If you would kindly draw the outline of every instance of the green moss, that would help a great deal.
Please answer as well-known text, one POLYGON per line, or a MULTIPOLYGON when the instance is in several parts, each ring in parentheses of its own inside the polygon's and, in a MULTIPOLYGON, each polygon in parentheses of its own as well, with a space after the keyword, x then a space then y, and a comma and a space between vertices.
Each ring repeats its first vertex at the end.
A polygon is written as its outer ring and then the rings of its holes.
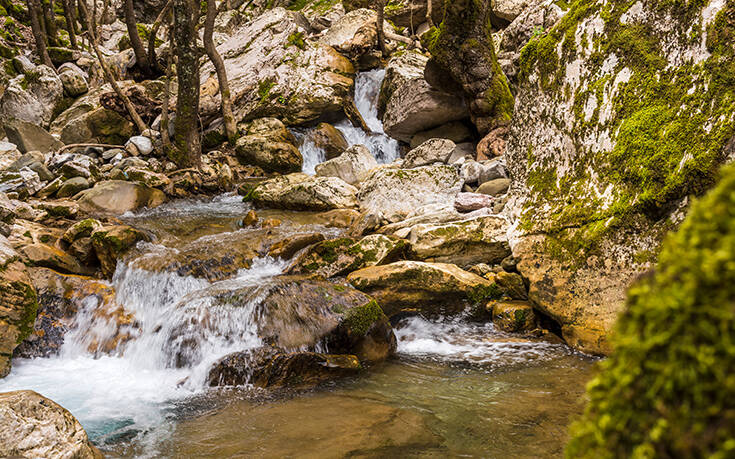
POLYGON ((654 275, 635 284, 629 292, 626 312, 621 316, 613 339, 614 351, 610 359, 601 364, 601 373, 588 386, 589 402, 583 418, 572 427, 573 437, 567 449, 568 457, 602 458, 623 457, 700 457, 723 458, 735 456, 735 372, 735 268, 735 167, 727 166, 720 184, 702 200, 694 204, 689 215, 677 233, 665 240, 654 275))
POLYGON ((287 48, 291 46, 294 46, 302 50, 306 49, 306 43, 304 39, 304 32, 294 32, 288 36, 287 41, 283 46, 287 48))
POLYGON ((503 296, 503 289, 495 283, 488 285, 479 285, 468 292, 468 299, 474 304, 483 305, 489 301, 501 299, 503 296))
POLYGON ((257 93, 260 101, 260 103, 266 103, 269 99, 270 94, 272 89, 276 83, 270 79, 266 79, 259 82, 258 91, 257 93))
POLYGON ((38 308, 37 296, 35 290, 29 285, 18 282, 13 286, 15 289, 19 289, 24 292, 24 302, 25 306, 18 324, 19 334, 17 344, 19 344, 29 336, 33 331, 37 314, 38 308))
POLYGON ((346 314, 343 323, 346 328, 355 336, 365 336, 374 323, 378 322, 386 318, 381 308, 375 300, 371 300, 371 301, 361 306, 350 309, 346 314))

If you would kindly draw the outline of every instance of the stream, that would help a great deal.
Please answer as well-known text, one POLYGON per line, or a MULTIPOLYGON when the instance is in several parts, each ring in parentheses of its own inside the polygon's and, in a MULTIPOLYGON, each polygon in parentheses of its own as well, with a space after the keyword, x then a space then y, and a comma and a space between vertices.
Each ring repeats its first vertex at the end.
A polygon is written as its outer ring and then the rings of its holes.
MULTIPOLYGON (((220 291, 266 284, 288 266, 288 260, 257 257, 249 269, 240 269, 232 278, 215 282, 161 269, 162 263, 182 254, 194 258, 238 244, 257 246, 265 236, 262 229, 239 227, 239 221, 251 207, 236 195, 224 195, 206 200, 176 200, 155 209, 122 215, 120 220, 154 235, 151 243, 141 243, 118 267, 110 284, 115 288, 115 302, 135 317, 136 327, 129 342, 109 354, 90 354, 90 341, 107 339, 115 330, 92 313, 99 305, 94 301, 86 302, 66 336, 60 354, 51 358, 14 359, 12 373, 0 382, 0 392, 23 389, 32 389, 64 406, 82 423, 92 440, 110 457, 449 457, 560 457, 570 421, 581 412, 585 383, 593 373, 594 361, 562 345, 531 341, 497 331, 492 324, 473 323, 460 317, 428 320, 418 317, 405 319, 394 327, 399 344, 396 357, 362 372, 358 377, 340 380, 305 391, 266 391, 254 388, 209 388, 204 381, 213 362, 229 353, 261 347, 253 314, 257 295, 246 308, 214 308, 211 296, 220 291)), ((365 143, 381 163, 398 158, 398 143, 383 134, 374 103, 383 76, 380 70, 359 75, 356 103, 374 132, 368 135, 344 123, 338 125, 350 144, 365 143)), ((283 223, 272 231, 281 237, 302 233, 320 232, 329 237, 339 236, 344 230, 326 227, 313 212, 258 210, 260 218, 278 218, 283 223)), ((319 153, 304 145, 305 171, 319 161, 319 153)))

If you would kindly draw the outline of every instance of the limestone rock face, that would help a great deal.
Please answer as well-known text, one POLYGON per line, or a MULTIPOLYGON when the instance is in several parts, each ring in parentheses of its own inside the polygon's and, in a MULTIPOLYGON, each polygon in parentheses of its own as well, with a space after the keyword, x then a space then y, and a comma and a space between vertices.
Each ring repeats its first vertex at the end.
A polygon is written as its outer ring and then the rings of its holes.
POLYGON ((464 119, 468 117, 467 107, 462 100, 446 92, 432 88, 424 78, 424 68, 428 60, 425 56, 415 52, 407 52, 391 60, 386 69, 386 77, 381 88, 380 105, 384 111, 383 119, 385 132, 393 138, 409 143, 415 134, 443 125, 450 122, 464 119))
POLYGON ((417 259, 433 262, 450 263, 466 266, 482 263, 490 265, 499 264, 503 259, 511 254, 510 248, 507 238, 507 221, 502 217, 487 216, 456 223, 442 224, 423 224, 417 225, 412 228, 408 238, 411 244, 412 252, 417 259))
POLYGON ((49 126, 56 106, 60 103, 63 96, 63 86, 61 81, 54 70, 44 65, 38 65, 31 75, 20 75, 9 82, 0 99, 0 119, 5 120, 16 119, 32 123, 45 128, 49 126))
POLYGON ((351 185, 336 177, 325 177, 311 176, 301 173, 297 173, 274 178, 263 182, 254 188, 248 197, 258 206, 297 210, 326 210, 357 207, 357 189, 351 185))
POLYGON ((396 169, 386 168, 378 169, 367 179, 363 183, 358 196, 361 211, 375 216, 388 222, 398 222, 414 212, 421 207, 433 204, 443 204, 452 205, 462 186, 462 181, 454 167, 445 165, 420 167, 413 169, 396 169))
MULTIPOLYGON (((236 119, 247 120, 271 116, 279 118, 288 125, 295 125, 313 121, 326 114, 342 112, 342 107, 349 96, 354 83, 355 70, 350 61, 328 45, 311 41, 307 36, 310 32, 310 25, 303 15, 279 7, 265 12, 251 22, 240 27, 229 35, 217 49, 223 58, 229 79, 236 119)), ((213 68, 209 62, 201 70, 203 84, 213 68)))
POLYGON ((96 459, 104 457, 92 444, 80 423, 65 409, 51 400, 33 391, 26 390, 10 392, 0 394, 0 419, 2 419, 0 431, 0 455, 7 457, 57 457, 87 459, 96 459))
POLYGON ((340 156, 317 165, 315 169, 318 176, 331 177, 338 177, 351 185, 356 185, 364 180, 369 174, 371 170, 378 166, 376 159, 364 145, 356 145, 349 148, 343 153, 340 156))
POLYGON ((20 256, 11 246, 9 242, 4 236, 0 235, 0 288, 0 378, 4 377, 9 373, 11 364, 10 360, 14 349, 30 334, 36 317, 37 305, 36 294, 24 264, 20 260, 20 256))
POLYGON ((566 13, 566 18, 545 34, 533 38, 521 52, 518 94, 505 156, 513 183, 510 209, 526 232, 515 234, 513 252, 520 261, 518 270, 531 282, 529 299, 561 324, 566 341, 585 352, 600 354, 609 352, 607 337, 624 304, 625 292, 631 281, 648 268, 664 234, 681 219, 690 194, 703 192, 713 182, 720 164, 735 153, 733 111, 714 101, 734 100, 735 86, 729 78, 733 71, 732 26, 724 18, 734 15, 732 2, 713 2, 708 5, 668 6, 662 9, 654 2, 641 1, 629 4, 611 0, 599 5, 584 1, 566 13), (696 40, 679 33, 696 23, 696 40), (615 47, 621 41, 641 44, 632 48, 615 47), (595 37, 604 35, 607 39, 599 42, 595 37), (648 77, 657 74, 655 83, 648 77))
POLYGON ((85 192, 79 201, 80 208, 91 213, 108 213, 117 215, 145 207, 152 208, 162 204, 166 201, 166 196, 162 191, 143 185, 125 181, 112 180, 99 182, 91 189, 85 192))
POLYGON ((386 265, 369 267, 353 272, 346 279, 356 288, 374 297, 385 313, 391 317, 403 311, 417 311, 429 315, 458 313, 462 311, 471 303, 485 300, 491 288, 491 282, 475 274, 463 270, 452 264, 419 262, 415 261, 402 261, 386 265))

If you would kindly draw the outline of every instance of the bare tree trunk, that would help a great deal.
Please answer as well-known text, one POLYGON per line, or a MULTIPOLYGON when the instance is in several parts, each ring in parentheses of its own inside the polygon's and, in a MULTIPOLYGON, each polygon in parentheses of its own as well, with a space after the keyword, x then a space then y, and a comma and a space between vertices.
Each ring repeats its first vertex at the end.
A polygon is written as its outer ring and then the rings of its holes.
POLYGON ((386 45, 385 37, 384 24, 384 12, 386 0, 376 0, 377 24, 377 31, 379 46, 383 57, 387 57, 388 53, 386 45))
POLYGON ((429 26, 433 28, 435 26, 433 20, 433 4, 432 0, 427 0, 427 7, 426 20, 429 26))
POLYGON ((105 22, 107 18, 110 4, 110 0, 103 0, 103 8, 102 13, 100 19, 101 24, 105 24, 107 22, 105 22))
POLYGON ((70 0, 61 0, 66 24, 66 28, 69 35, 70 43, 72 49, 78 49, 76 34, 75 20, 74 18, 72 9, 69 3, 70 0))
POLYGON ((221 107, 224 123, 226 135, 230 143, 234 145, 237 135, 237 130, 233 112, 230 92, 225 65, 213 42, 213 35, 214 25, 217 14, 217 8, 214 0, 208 0, 207 5, 207 11, 204 26, 204 31, 203 40, 206 51, 215 68, 217 74, 221 99, 221 107))
POLYGON ((125 12, 125 20, 130 40, 136 59, 138 66, 143 72, 146 75, 152 75, 151 67, 144 47, 138 31, 136 18, 134 13, 133 0, 125 0, 124 6, 125 12))
POLYGON ((163 97, 160 130, 164 152, 168 154, 172 147, 169 132, 169 112, 170 96, 172 73, 174 45, 173 34, 170 34, 169 41, 170 45, 169 52, 167 56, 166 69, 165 85, 163 97))
POLYGON ((122 100, 125 107, 137 128, 140 133, 149 128, 145 124, 132 103, 125 93, 121 89, 117 83, 100 50, 96 34, 96 22, 93 15, 87 13, 83 0, 79 6, 84 10, 85 15, 88 19, 87 27, 90 35, 90 41, 97 57, 100 66, 107 81, 111 86, 116 95, 122 100))
POLYGON ((55 68, 51 60, 47 50, 46 43, 39 19, 40 13, 39 0, 27 0, 27 4, 31 25, 32 32, 36 45, 37 52, 43 64, 47 65, 53 69, 55 68))
POLYGON ((178 90, 177 99, 173 148, 170 154, 173 161, 180 167, 199 167, 201 160, 201 143, 198 113, 200 93, 199 52, 197 45, 197 25, 199 16, 200 4, 199 0, 175 0, 173 5, 174 27, 173 33, 176 44, 178 90))
MULTIPOLYGON (((88 25, 89 21, 87 9, 83 4, 84 0, 69 0, 72 1, 75 9, 79 16, 81 25, 81 29, 87 30, 88 25)), ((89 35, 89 39, 91 40, 91 35, 89 35)))
MULTIPOLYGON (((157 61, 155 43, 159 28, 167 17, 173 3, 173 0, 168 0, 164 7, 156 18, 149 35, 148 52, 148 59, 151 66, 158 72, 160 69, 157 61)), ((173 42, 171 49, 173 53, 173 42)))

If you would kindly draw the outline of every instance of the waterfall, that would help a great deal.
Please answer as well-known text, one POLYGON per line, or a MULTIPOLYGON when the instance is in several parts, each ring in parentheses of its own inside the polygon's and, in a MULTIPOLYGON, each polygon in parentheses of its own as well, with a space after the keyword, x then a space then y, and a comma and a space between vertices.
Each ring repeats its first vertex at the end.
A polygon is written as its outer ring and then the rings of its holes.
MULTIPOLYGON (((383 164, 392 162, 400 157, 399 143, 385 134, 382 122, 378 115, 378 101, 380 90, 386 71, 380 68, 366 72, 362 72, 357 75, 355 82, 355 105, 372 132, 368 133, 360 128, 355 127, 347 120, 340 121, 335 126, 344 136, 349 146, 361 144, 367 147, 379 163, 383 164)), ((325 160, 325 155, 323 150, 317 147, 309 139, 308 131, 303 137, 303 141, 300 150, 304 159, 303 172, 310 174, 314 174, 314 167, 325 160)))

